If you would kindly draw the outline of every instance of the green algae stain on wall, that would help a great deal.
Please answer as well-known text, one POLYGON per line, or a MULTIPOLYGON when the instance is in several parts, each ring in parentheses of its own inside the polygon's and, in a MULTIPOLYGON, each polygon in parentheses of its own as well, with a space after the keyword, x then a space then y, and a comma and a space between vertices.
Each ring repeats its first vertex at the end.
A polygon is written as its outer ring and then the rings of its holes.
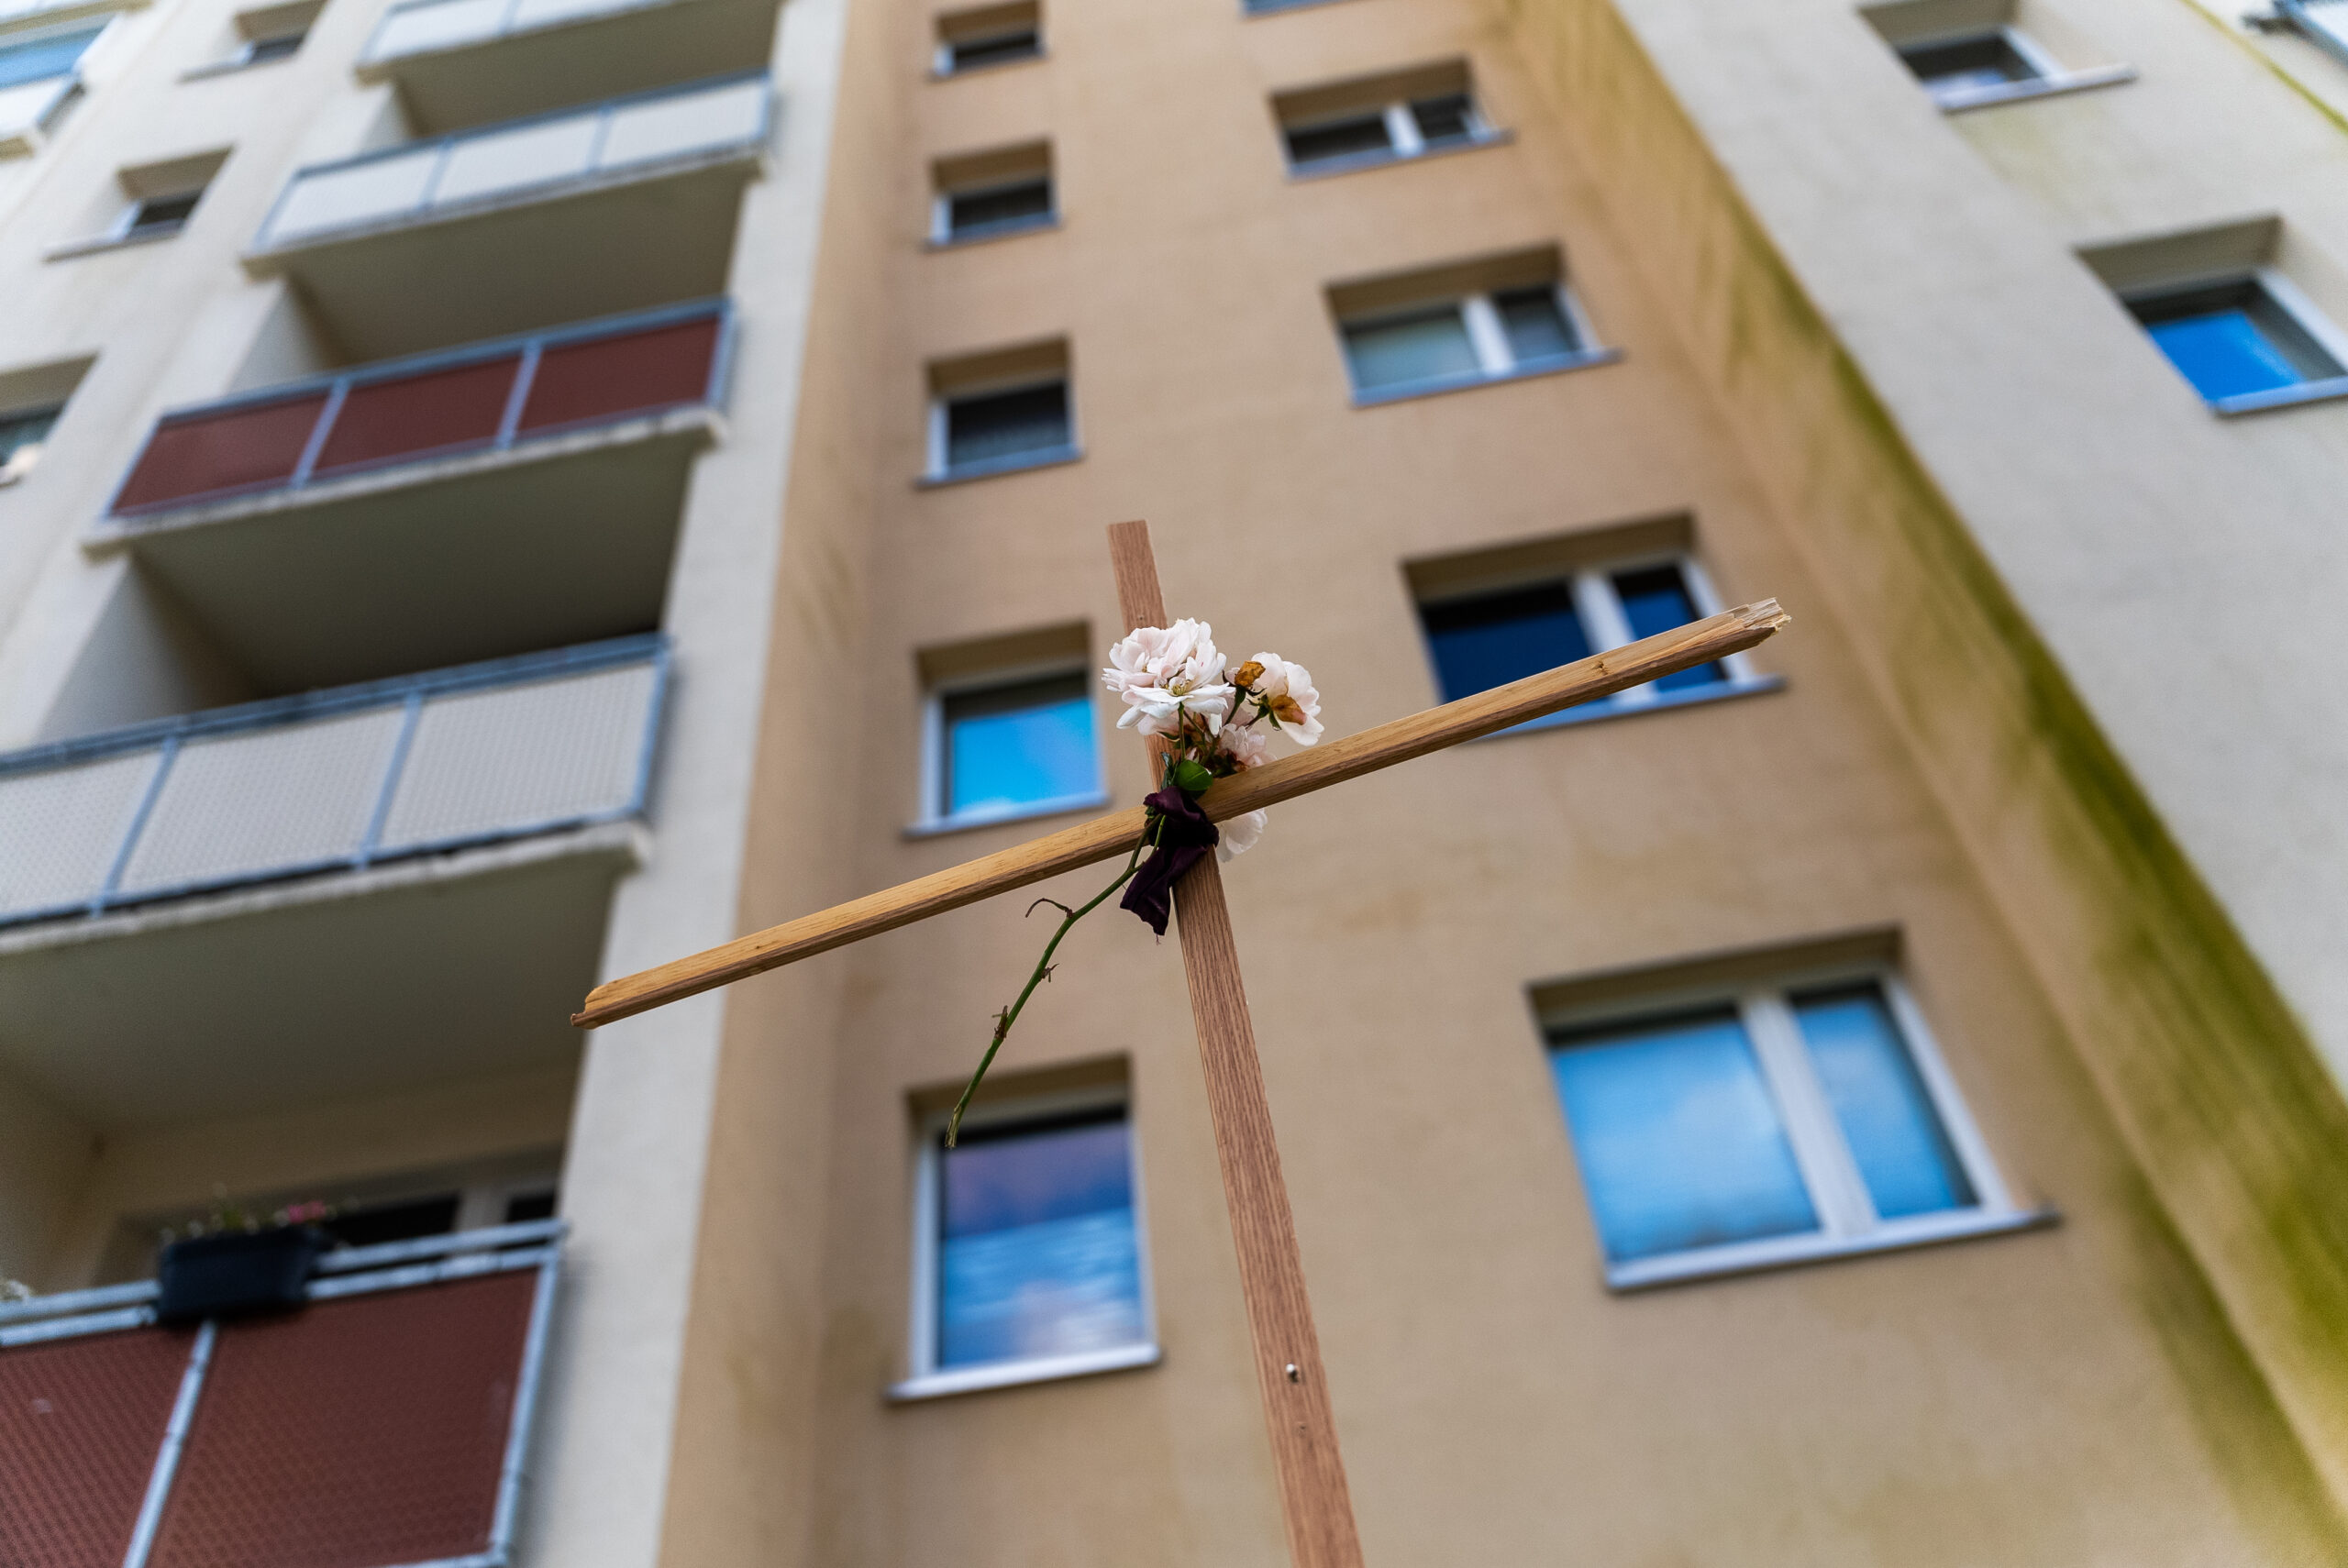
POLYGON ((1821 573, 1844 628, 2024 949, 2164 1209, 2156 1249, 2175 1261, 2144 1302, 2217 1441, 2239 1449, 2254 1428, 2282 1443, 2287 1461, 2253 1443, 2259 1471, 2311 1476, 2324 1532, 2348 1486, 2348 1110, 2311 1043, 1856 364, 1803 290, 1616 10, 1602 0, 1509 0, 1521 39, 1587 153, 1611 216, 1637 241, 1649 286, 1668 300, 1687 349, 1821 573), (2263 1429, 2243 1411, 2281 1411, 2263 1429))

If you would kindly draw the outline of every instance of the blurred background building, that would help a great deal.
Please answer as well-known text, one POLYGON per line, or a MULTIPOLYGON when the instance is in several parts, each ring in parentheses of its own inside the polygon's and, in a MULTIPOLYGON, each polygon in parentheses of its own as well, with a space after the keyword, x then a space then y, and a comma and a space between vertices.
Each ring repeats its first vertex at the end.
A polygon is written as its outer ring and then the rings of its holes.
POLYGON ((2348 595, 2348 0, 54 0, 0 12, 0 1260, 40 1296, 0 1308, 0 1562, 36 1568, 1281 1563, 1285 1555, 1176 955, 1113 912, 1080 927, 1005 1054, 962 1149, 938 1147, 938 1120, 1045 933, 1006 900, 581 1036, 565 1021, 590 985, 1134 801, 1148 783, 1090 675, 1119 625, 1101 525, 1149 516, 1172 611, 1309 665, 1340 734, 1768 594, 1797 624, 1762 649, 1280 809, 1230 889, 1368 1562, 1374 1564, 2304 1564, 2348 1559, 2348 693, 2334 627, 2348 595), (156 1323, 156 1238, 227 1195, 259 1211, 324 1199, 336 1242, 293 1316, 156 1323))

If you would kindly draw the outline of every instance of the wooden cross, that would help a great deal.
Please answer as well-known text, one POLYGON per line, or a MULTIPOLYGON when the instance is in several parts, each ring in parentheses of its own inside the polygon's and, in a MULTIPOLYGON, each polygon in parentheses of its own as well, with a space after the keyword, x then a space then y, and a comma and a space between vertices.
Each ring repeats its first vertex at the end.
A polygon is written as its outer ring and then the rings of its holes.
MULTIPOLYGON (((1358 1568, 1362 1561, 1219 868, 1208 855, 1174 889, 1180 939, 1294 1568, 1358 1568)), ((1205 815, 1218 822, 1755 646, 1789 622, 1773 600, 1764 600, 1218 780, 1198 798, 1205 815)), ((572 1023, 594 1027, 1087 865, 1131 853, 1146 834, 1145 812, 1136 807, 594 988, 572 1023)), ((1132 521, 1108 530, 1123 617, 1131 627, 1168 625, 1146 523, 1132 521)), ((1154 767, 1165 742, 1152 741, 1154 767)))

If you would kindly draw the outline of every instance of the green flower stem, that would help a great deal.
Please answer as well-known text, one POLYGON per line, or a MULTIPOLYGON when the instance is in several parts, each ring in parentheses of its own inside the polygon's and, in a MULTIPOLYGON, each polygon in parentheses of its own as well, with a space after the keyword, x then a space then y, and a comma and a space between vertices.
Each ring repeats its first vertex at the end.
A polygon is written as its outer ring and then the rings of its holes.
POLYGON ((1074 911, 1049 899, 1038 900, 1037 903, 1050 903, 1063 911, 1064 919, 1046 947, 1031 977, 1013 1004, 997 1013, 993 1036, 975 1072, 950 1114, 945 1143, 950 1148, 956 1145, 960 1120, 1029 997, 1051 972, 1053 953, 1072 926, 1135 876, 1144 850, 1154 848, 1164 820, 1153 813, 1149 831, 1137 845, 1120 876, 1088 902, 1074 911))

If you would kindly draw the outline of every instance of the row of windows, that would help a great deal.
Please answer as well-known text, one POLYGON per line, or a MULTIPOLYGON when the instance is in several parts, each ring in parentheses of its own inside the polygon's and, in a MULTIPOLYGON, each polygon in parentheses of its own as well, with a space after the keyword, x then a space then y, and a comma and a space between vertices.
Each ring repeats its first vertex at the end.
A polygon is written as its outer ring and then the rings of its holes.
MULTIPOLYGON (((2015 1209, 1896 973, 1869 964, 1545 1020, 1549 1074, 1611 1285, 1619 1288, 2014 1228, 2042 1218, 2015 1209)), ((1137 1143, 1121 1090, 986 1108, 947 1150, 939 1118, 925 1123, 918 1147, 909 1381, 896 1391, 903 1397, 1145 1363, 1156 1357, 1137 1143)))

